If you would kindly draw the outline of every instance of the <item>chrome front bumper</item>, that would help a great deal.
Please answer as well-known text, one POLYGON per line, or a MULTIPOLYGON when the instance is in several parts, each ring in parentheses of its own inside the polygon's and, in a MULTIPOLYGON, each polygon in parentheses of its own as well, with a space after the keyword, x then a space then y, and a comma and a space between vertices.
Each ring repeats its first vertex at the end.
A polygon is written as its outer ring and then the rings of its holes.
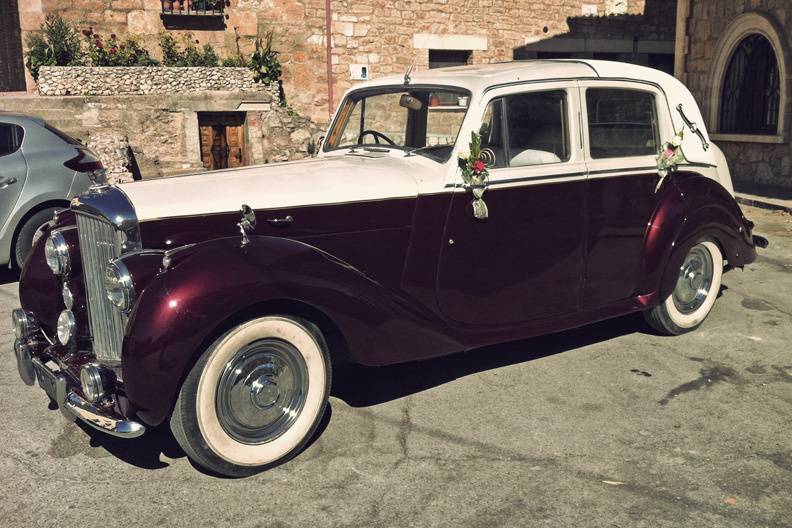
POLYGON ((33 357, 28 346, 17 341, 14 346, 20 376, 26 384, 32 385, 35 378, 39 385, 59 407, 64 416, 71 421, 78 419, 98 430, 122 438, 135 438, 145 433, 145 426, 99 408, 86 400, 70 389, 67 377, 53 361, 44 362, 37 357, 33 357))

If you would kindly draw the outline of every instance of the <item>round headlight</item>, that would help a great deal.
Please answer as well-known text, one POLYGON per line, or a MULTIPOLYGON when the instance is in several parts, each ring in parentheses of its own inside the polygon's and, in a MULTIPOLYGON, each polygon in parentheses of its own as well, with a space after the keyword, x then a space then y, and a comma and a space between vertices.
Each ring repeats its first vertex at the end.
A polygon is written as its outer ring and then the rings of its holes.
POLYGON ((17 340, 22 340, 28 337, 38 329, 36 322, 33 319, 25 310, 19 308, 12 311, 12 322, 14 329, 15 336, 17 340))
POLYGON ((73 295, 69 288, 67 283, 63 283, 62 293, 63 299, 66 309, 71 310, 73 306, 74 302, 73 295))
POLYGON ((129 311, 134 303, 135 297, 134 285, 130 273, 124 264, 119 259, 108 264, 105 270, 105 274, 104 283, 107 297, 113 305, 123 312, 129 311))
POLYGON ((60 275, 68 274, 70 264, 69 257, 68 246, 62 234, 56 230, 51 233, 45 244, 45 258, 48 265, 55 274, 60 275))
POLYGON ((63 345, 67 345, 70 341, 73 335, 76 324, 74 314, 69 310, 63 310, 58 318, 57 325, 57 335, 59 342, 63 345))
POLYGON ((106 390, 103 373, 99 366, 92 364, 82 366, 80 373, 80 379, 82 391, 87 400, 91 402, 96 402, 105 394, 106 390))

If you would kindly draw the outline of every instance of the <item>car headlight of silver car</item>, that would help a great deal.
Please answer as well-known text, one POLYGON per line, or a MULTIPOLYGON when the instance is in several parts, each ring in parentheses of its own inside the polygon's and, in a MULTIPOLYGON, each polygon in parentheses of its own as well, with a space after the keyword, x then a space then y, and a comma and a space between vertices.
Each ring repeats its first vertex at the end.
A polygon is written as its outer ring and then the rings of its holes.
POLYGON ((69 272, 70 260, 68 246, 62 234, 56 230, 51 233, 45 244, 45 256, 47 264, 56 275, 64 275, 69 272))
POLYGON ((104 285, 107 297, 113 305, 123 312, 128 312, 132 307, 135 301, 135 293, 134 284, 130 273, 122 261, 116 260, 108 264, 105 269, 104 285))

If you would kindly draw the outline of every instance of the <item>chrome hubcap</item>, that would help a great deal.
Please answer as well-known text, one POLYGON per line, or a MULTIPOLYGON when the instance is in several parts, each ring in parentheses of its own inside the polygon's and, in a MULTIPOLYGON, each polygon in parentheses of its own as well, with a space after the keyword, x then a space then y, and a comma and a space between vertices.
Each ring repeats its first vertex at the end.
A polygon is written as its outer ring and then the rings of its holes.
POLYGON ((693 313, 702 306, 708 297, 713 277, 713 262, 709 250, 702 244, 698 244, 691 249, 681 267, 675 289, 673 293, 673 302, 678 311, 686 315, 693 313))
POLYGON ((308 389, 307 368, 303 357, 293 345, 278 339, 264 339, 250 344, 238 352, 227 364, 218 384, 216 402, 218 418, 225 432, 240 442, 248 444, 258 444, 272 441, 289 429, 299 415, 304 405, 308 389))

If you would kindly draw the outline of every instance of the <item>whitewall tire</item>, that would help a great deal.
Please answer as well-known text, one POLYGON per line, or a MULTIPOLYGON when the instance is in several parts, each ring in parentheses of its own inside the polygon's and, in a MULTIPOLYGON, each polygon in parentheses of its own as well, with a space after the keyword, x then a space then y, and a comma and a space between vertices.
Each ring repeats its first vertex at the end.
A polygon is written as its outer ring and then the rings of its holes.
POLYGON ((324 414, 330 390, 331 368, 327 347, 317 327, 305 321, 285 316, 266 316, 239 325, 223 335, 206 350, 189 373, 181 388, 171 420, 174 436, 189 457, 198 464, 217 473, 230 476, 247 476, 281 463, 296 455, 312 437, 324 414))
POLYGON ((710 312, 719 293, 723 271, 723 257, 719 245, 709 240, 704 240, 692 247, 689 251, 680 267, 676 285, 672 293, 656 307, 644 313, 647 322, 655 329, 663 334, 678 335, 693 330, 701 324, 710 312))

